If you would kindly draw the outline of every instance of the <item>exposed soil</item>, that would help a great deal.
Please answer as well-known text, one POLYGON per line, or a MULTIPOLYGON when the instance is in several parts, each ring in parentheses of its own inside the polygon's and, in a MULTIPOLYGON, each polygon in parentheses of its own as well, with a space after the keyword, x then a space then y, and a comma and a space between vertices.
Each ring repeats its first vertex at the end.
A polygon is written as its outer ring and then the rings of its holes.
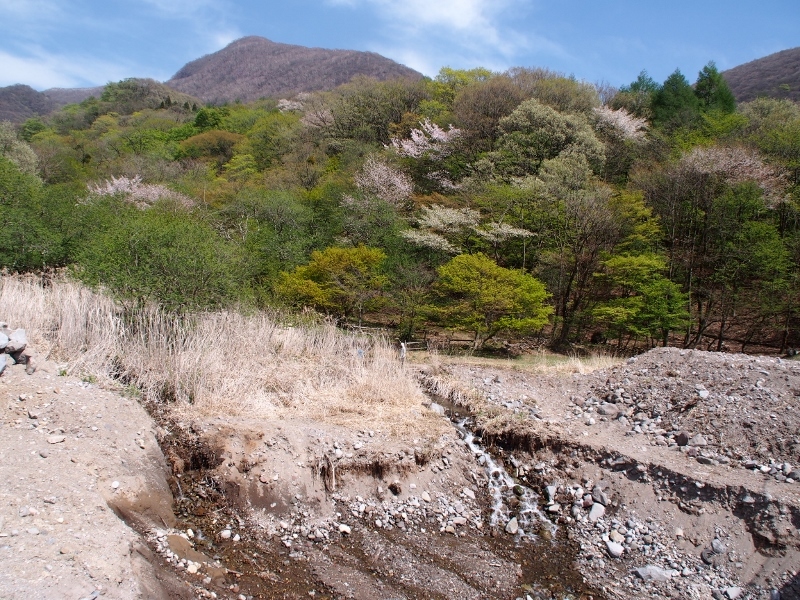
POLYGON ((791 475, 800 463, 800 364, 776 359, 668 350, 653 351, 617 367, 587 375, 533 376, 513 366, 452 365, 438 370, 420 365, 420 379, 451 415, 457 409, 514 479, 498 513, 486 484, 494 474, 453 428, 439 438, 398 439, 385 432, 349 429, 306 421, 257 422, 242 417, 184 420, 165 410, 148 413, 137 400, 58 373, 57 366, 46 362, 31 376, 18 364, 0 376, 0 392, 6 401, 0 438, 3 501, 0 505, 0 598, 39 598, 370 598, 800 598, 800 485, 791 475), (541 523, 523 525, 521 504, 528 488, 537 494, 541 523), (640 567, 658 569, 663 582, 634 573, 640 567))

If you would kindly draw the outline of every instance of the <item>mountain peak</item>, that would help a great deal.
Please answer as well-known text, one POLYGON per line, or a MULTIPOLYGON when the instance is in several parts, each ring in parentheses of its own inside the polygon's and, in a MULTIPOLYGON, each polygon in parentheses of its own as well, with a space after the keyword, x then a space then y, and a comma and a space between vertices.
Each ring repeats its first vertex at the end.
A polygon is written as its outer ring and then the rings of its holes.
POLYGON ((248 36, 233 41, 221 50, 187 63, 166 84, 173 88, 198 97, 207 102, 222 103, 236 100, 251 101, 264 97, 287 97, 298 93, 330 89, 347 82, 358 74, 382 80, 404 77, 421 78, 420 73, 375 53, 350 50, 334 50, 279 43, 259 36, 248 36))

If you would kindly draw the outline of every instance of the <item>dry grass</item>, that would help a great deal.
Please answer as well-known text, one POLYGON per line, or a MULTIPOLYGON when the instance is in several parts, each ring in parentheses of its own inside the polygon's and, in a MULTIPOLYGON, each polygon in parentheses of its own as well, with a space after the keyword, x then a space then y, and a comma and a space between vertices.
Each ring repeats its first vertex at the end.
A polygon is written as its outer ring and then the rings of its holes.
POLYGON ((419 363, 430 364, 436 366, 452 364, 480 366, 494 368, 505 368, 533 374, 567 375, 576 374, 587 374, 600 369, 610 368, 621 363, 624 359, 611 354, 599 353, 593 353, 587 356, 565 355, 544 351, 531 354, 527 354, 517 358, 498 358, 475 356, 457 356, 423 352, 413 352, 413 360, 419 363))
POLYGON ((329 324, 299 327, 284 326, 273 316, 265 314, 245 315, 234 312, 205 313, 179 319, 154 308, 128 313, 108 298, 69 281, 57 281, 45 286, 35 277, 3 276, 0 280, 0 316, 13 327, 26 327, 33 347, 48 358, 65 363, 69 371, 106 379, 124 380, 134 385, 149 399, 170 403, 172 409, 187 417, 244 416, 256 419, 307 419, 358 429, 377 429, 403 436, 422 430, 434 435, 444 423, 420 406, 425 399, 410 370, 405 370, 397 358, 397 351, 384 339, 343 333, 329 324))

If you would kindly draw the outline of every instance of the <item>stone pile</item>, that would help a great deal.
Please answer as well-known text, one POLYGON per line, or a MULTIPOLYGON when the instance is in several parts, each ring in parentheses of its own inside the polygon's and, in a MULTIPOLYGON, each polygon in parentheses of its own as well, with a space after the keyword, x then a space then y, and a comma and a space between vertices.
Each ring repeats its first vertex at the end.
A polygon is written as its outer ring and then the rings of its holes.
MULTIPOLYGON (((684 538, 684 532, 664 525, 653 518, 640 519, 634 513, 624 514, 625 506, 613 500, 613 489, 585 479, 580 483, 561 484, 554 482, 544 488, 548 504, 572 507, 567 514, 546 511, 559 521, 570 524, 569 535, 580 543, 581 551, 579 561, 583 569, 607 572, 611 566, 608 562, 627 564, 624 576, 618 585, 638 594, 644 593, 658 597, 668 597, 675 590, 693 588, 701 595, 732 588, 736 580, 729 567, 740 566, 729 562, 732 556, 720 559, 727 551, 726 545, 718 536, 709 547, 696 555, 679 550, 677 541, 684 538)), ((725 537, 725 533, 720 531, 720 537, 725 537)))
POLYGON ((670 355, 672 368, 658 363, 658 353, 630 359, 625 365, 615 369, 585 397, 573 396, 564 418, 568 421, 581 420, 585 426, 615 422, 626 428, 629 436, 645 436, 653 446, 662 446, 684 454, 705 465, 725 465, 753 470, 781 482, 792 484, 800 480, 800 468, 789 462, 794 450, 800 449, 800 436, 789 407, 793 405, 797 389, 792 387, 800 374, 800 364, 782 360, 731 355, 709 356, 704 352, 694 358, 710 363, 701 374, 697 364, 689 371, 679 360, 689 361, 692 352, 670 349, 659 352, 670 355), (781 445, 761 443, 759 433, 770 431, 769 440, 775 439, 781 445), (781 429, 785 430, 789 437, 781 434, 781 429), (742 445, 750 437, 750 444, 742 445))
POLYGON ((4 372, 7 367, 17 364, 21 364, 26 365, 26 373, 31 374, 36 371, 36 366, 32 351, 28 347, 28 343, 25 329, 9 329, 8 324, 0 321, 0 375, 4 372))

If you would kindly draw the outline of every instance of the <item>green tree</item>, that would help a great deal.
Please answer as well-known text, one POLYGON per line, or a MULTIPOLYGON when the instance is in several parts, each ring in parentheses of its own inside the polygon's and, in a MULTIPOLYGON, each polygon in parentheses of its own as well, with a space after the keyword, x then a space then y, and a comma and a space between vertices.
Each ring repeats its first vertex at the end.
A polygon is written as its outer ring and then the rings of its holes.
POLYGON ((543 284, 533 277, 520 271, 503 268, 481 253, 473 255, 460 255, 438 268, 438 279, 432 288, 440 301, 435 313, 447 327, 455 330, 468 331, 473 335, 473 348, 477 349, 501 332, 524 334, 540 330, 548 321, 552 308, 544 303, 548 296, 543 284))
POLYGON ((360 326, 365 311, 375 304, 376 300, 387 283, 387 279, 381 272, 381 267, 387 255, 380 249, 359 246, 352 248, 330 247, 323 251, 314 251, 308 264, 298 267, 292 272, 282 272, 277 285, 277 293, 296 306, 310 306, 344 319, 356 317, 360 326))
POLYGON ((499 125, 500 136, 497 142, 496 151, 489 155, 498 172, 507 177, 519 177, 537 174, 543 162, 557 157, 562 154, 584 157, 593 168, 598 169, 602 166, 604 155, 604 147, 594 133, 588 121, 582 115, 563 114, 532 99, 524 102, 508 116, 500 120, 499 125))
POLYGON ((652 105, 653 123, 670 131, 682 127, 692 126, 698 119, 700 112, 700 102, 693 89, 681 71, 677 69, 665 81, 659 90, 654 95, 652 105))
POLYGON ((699 101, 701 109, 705 111, 716 111, 724 113, 733 113, 736 108, 736 103, 735 98, 723 76, 717 69, 714 62, 711 61, 699 72, 694 91, 699 101))
POLYGON ((662 255, 651 252, 639 254, 626 254, 613 256, 603 261, 601 272, 595 275, 607 286, 606 292, 611 296, 591 311, 598 323, 608 328, 621 345, 625 336, 660 341, 665 347, 669 339, 669 332, 682 329, 688 322, 688 295, 681 292, 680 287, 665 276, 667 269, 666 259, 662 255))
MULTIPOLYGON (((179 311, 219 307, 231 302, 235 298, 238 260, 234 248, 217 234, 210 225, 187 213, 156 206, 146 210, 118 208, 109 226, 89 238, 79 254, 75 273, 84 282, 93 286, 105 286, 120 299, 141 305, 150 302, 156 302, 168 310, 179 311)), ((106 210, 101 206, 97 210, 106 210)))

